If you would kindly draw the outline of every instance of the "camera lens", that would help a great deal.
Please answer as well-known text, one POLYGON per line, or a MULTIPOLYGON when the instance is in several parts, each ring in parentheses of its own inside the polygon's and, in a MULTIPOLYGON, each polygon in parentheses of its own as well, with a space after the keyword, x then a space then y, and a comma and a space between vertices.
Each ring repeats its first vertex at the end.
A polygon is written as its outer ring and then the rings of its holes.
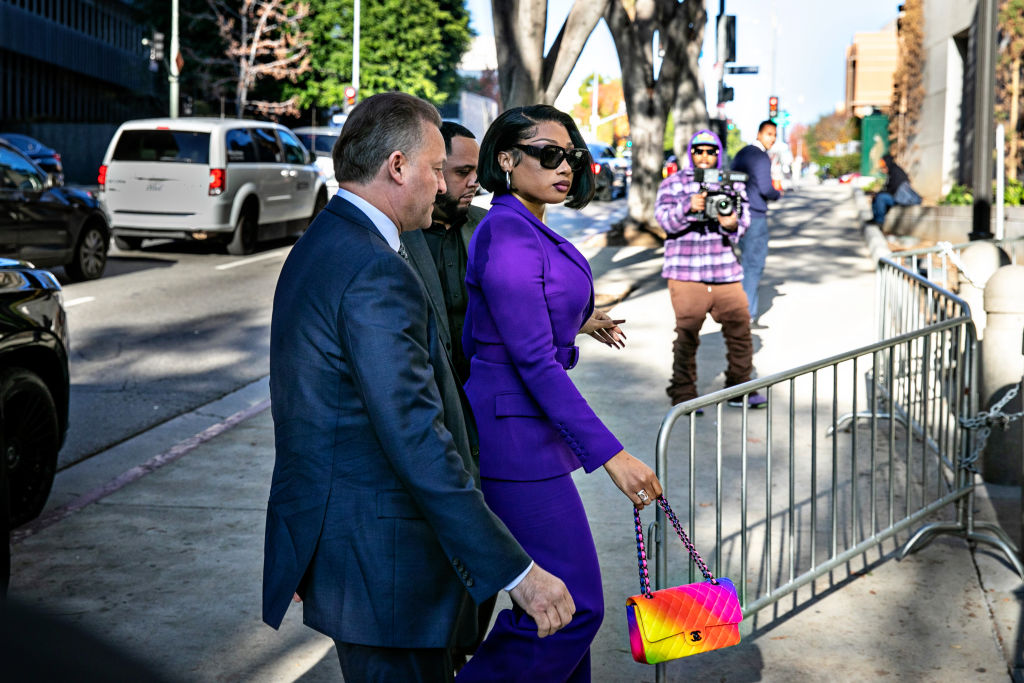
POLYGON ((721 197, 716 202, 717 215, 730 215, 733 211, 733 205, 731 200, 726 197, 721 197))

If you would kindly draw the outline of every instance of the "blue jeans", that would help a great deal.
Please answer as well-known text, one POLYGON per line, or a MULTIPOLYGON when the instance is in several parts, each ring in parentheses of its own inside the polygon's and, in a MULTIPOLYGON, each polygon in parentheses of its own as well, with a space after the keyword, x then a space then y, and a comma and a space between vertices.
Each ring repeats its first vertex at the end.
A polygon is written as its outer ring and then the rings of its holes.
POLYGON ((895 204, 895 200, 892 194, 885 192, 880 192, 873 198, 872 203, 873 222, 879 226, 883 225, 887 211, 895 204))
POLYGON ((743 271, 742 287, 747 297, 750 319, 758 317, 758 290, 765 264, 768 248, 768 230, 766 214, 752 213, 750 225, 739 242, 739 248, 741 252, 741 264, 743 271))

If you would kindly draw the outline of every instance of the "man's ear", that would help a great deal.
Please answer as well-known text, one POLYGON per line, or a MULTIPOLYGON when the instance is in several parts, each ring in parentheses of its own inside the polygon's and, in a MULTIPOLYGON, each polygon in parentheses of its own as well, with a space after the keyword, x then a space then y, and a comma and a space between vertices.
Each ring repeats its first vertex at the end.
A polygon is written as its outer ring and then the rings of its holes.
POLYGON ((405 184, 407 179, 406 172, 408 164, 408 160, 400 150, 395 150, 388 158, 386 164, 387 171, 391 179, 398 184, 405 184))

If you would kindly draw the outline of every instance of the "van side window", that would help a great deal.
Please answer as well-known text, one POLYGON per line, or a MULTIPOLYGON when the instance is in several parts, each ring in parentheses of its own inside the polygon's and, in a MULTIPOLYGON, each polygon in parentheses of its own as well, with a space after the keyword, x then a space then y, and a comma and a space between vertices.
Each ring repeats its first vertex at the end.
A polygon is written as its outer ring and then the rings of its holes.
POLYGON ((256 147, 252 136, 249 129, 240 128, 228 130, 225 137, 226 157, 228 163, 250 162, 256 162, 258 158, 256 147))
POLYGON ((263 128, 252 128, 252 134, 257 146, 258 154, 258 161, 265 162, 279 163, 283 160, 279 144, 275 135, 273 129, 263 128))
POLYGON ((279 135, 285 152, 285 159, 287 163, 303 165, 307 163, 306 150, 290 131, 278 130, 279 135))

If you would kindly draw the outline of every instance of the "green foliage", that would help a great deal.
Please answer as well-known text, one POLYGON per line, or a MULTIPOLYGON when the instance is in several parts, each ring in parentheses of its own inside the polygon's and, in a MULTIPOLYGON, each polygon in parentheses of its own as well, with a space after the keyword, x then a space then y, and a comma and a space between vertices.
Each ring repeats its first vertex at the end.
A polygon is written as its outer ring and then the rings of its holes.
POLYGON ((860 153, 851 154, 833 157, 826 157, 824 162, 830 165, 832 176, 840 176, 859 171, 861 160, 860 153))
POLYGON ((966 186, 957 184, 952 187, 950 191, 940 202, 941 205, 962 206, 973 204, 973 196, 971 190, 966 186))
MULTIPOLYGON (((463 0, 378 0, 371 3, 362 2, 360 24, 360 100, 379 92, 401 90, 439 104, 454 98, 462 85, 456 67, 469 46, 472 35, 469 25, 469 14, 463 0)), ((312 72, 301 76, 297 84, 286 86, 286 96, 298 95, 300 107, 327 107, 344 104, 344 90, 352 81, 353 0, 311 0, 311 13, 301 28, 311 37, 312 72)))
POLYGON ((1024 205, 1024 184, 1019 180, 1007 178, 1005 182, 1004 193, 1004 203, 1008 206, 1019 206, 1024 205))
MULTIPOLYGON (((945 205, 963 206, 973 204, 973 193, 969 187, 962 185, 954 185, 946 196, 941 199, 940 204, 945 205)), ((1005 182, 1003 197, 1005 206, 1019 206, 1024 205, 1024 184, 1017 180, 1008 178, 1005 182)), ((996 191, 995 183, 993 183, 993 196, 996 191)))
POLYGON ((727 155, 731 160, 746 145, 742 138, 741 130, 737 126, 733 125, 727 129, 726 149, 727 155))

